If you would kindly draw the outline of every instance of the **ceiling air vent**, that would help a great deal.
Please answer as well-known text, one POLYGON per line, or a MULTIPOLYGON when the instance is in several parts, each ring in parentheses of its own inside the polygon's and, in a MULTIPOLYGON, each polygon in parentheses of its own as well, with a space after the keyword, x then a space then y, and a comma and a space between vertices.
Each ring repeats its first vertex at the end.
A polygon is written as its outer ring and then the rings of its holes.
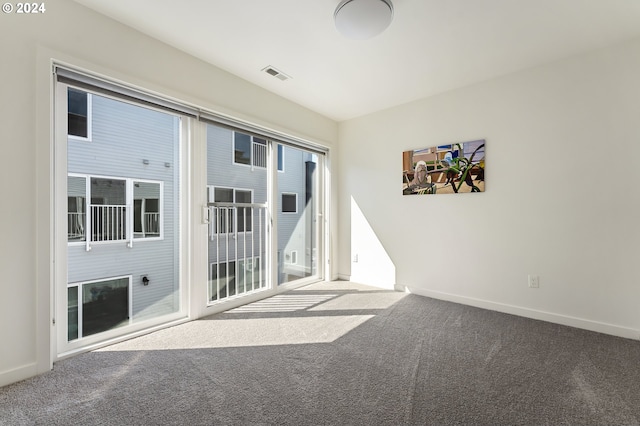
POLYGON ((268 66, 261 70, 283 81, 290 79, 291 77, 284 73, 271 66, 268 66))

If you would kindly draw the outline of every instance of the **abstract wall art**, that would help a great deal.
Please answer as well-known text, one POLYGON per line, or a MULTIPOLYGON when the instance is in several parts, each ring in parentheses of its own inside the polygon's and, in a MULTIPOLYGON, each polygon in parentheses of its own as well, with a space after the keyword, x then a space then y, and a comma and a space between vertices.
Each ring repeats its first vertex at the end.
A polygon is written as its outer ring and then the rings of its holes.
POLYGON ((470 141, 437 146, 403 152, 403 195, 418 195, 464 193, 485 192, 485 149, 486 141, 482 139, 470 141))

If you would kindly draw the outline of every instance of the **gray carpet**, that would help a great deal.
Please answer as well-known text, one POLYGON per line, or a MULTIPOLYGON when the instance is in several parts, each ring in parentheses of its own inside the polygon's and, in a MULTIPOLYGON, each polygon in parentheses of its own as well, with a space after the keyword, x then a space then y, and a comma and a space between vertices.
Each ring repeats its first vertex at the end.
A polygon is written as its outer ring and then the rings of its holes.
POLYGON ((629 340, 407 294, 389 292, 350 283, 340 282, 312 285, 264 301, 118 344, 56 363, 53 372, 0 389, 0 425, 399 425, 404 424, 437 425, 460 424, 489 425, 638 425, 640 421, 640 342, 629 340))

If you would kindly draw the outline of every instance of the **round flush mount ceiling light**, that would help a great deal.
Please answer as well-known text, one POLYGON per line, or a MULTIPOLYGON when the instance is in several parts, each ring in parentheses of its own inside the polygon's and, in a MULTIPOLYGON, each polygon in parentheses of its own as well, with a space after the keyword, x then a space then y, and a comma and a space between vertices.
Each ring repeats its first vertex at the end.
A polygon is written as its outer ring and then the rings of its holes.
POLYGON ((393 16, 393 6, 391 0, 343 0, 337 7, 334 13, 335 24, 338 31, 344 36, 352 39, 363 40, 371 38, 381 33, 388 27, 392 20, 393 16))

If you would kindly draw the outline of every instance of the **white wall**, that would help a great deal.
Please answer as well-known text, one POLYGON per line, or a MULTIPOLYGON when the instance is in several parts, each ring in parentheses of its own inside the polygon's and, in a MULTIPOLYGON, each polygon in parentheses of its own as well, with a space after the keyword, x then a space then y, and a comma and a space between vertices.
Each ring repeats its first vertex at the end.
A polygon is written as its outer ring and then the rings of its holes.
POLYGON ((57 0, 46 4, 47 10, 43 15, 2 14, 0 26, 0 157, 2 161, 0 180, 2 207, 0 211, 0 268, 2 272, 0 306, 0 386, 45 371, 49 368, 49 342, 51 271, 51 204, 50 200, 51 152, 51 58, 169 96, 291 135, 334 148, 337 137, 337 126, 335 122, 272 94, 217 68, 213 67, 68 0, 57 0))
POLYGON ((416 293, 638 339, 640 331, 640 280, 636 262, 640 261, 638 214, 640 195, 640 39, 624 44, 468 87, 341 123, 339 132, 340 154, 339 272, 341 277, 367 283, 376 277, 390 277, 379 286, 406 289, 416 293), (402 151, 406 150, 486 138, 486 194, 401 196, 402 151), (530 289, 527 285, 527 274, 540 275, 540 289, 530 289), (379 245, 369 243, 372 233, 379 239, 379 245), (351 222, 363 216, 368 224, 351 222), (369 233, 353 232, 368 226, 369 233), (361 211, 353 212, 352 203, 361 211))

